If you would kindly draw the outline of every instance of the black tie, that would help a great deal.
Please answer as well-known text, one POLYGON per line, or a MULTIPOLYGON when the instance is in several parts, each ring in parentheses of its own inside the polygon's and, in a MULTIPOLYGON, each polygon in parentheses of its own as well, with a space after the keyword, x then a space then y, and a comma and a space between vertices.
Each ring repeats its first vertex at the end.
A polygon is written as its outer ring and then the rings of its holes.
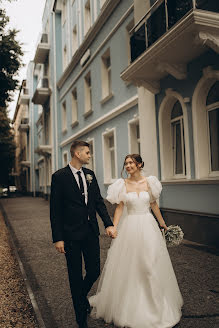
POLYGON ((83 181, 81 176, 81 172, 79 171, 77 171, 78 176, 79 180, 79 184, 80 188, 79 188, 83 197, 85 198, 84 190, 84 186, 83 181))

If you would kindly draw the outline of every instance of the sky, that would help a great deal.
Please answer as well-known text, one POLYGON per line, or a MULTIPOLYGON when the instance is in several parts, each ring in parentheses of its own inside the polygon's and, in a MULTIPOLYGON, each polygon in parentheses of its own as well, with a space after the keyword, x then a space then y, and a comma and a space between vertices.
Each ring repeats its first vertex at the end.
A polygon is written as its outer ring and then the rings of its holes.
MULTIPOLYGON (((10 2, 3 0, 0 6, 6 9, 6 14, 10 17, 10 21, 8 27, 16 29, 20 31, 17 36, 17 40, 24 44, 22 47, 24 54, 23 60, 25 67, 20 70, 19 75, 19 80, 21 81, 26 78, 26 73, 27 65, 31 59, 33 60, 39 36, 42 30, 42 17, 45 4, 46 0, 19 0, 10 2)), ((14 101, 10 103, 9 108, 9 115, 12 120, 14 113, 18 96, 18 92, 16 92, 14 97, 14 101)))

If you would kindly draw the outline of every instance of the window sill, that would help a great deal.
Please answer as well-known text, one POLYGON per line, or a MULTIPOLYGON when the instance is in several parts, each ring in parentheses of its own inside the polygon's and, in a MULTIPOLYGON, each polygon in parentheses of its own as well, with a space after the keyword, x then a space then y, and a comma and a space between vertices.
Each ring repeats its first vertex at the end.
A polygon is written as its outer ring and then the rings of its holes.
POLYGON ((84 113, 83 115, 85 119, 93 113, 93 111, 91 108, 90 110, 84 113))
POLYGON ((219 177, 215 178, 209 178, 203 179, 205 178, 199 179, 183 179, 177 180, 171 179, 165 180, 161 180, 161 183, 164 185, 181 185, 185 184, 192 185, 196 185, 213 184, 219 184, 219 177))
POLYGON ((114 97, 114 95, 111 91, 111 93, 101 100, 100 103, 102 105, 106 103, 108 101, 113 97, 114 97))
POLYGON ((78 119, 77 121, 72 122, 71 126, 72 128, 76 127, 79 123, 78 119))
POLYGON ((63 135, 67 133, 67 129, 66 127, 63 131, 62 129, 62 133, 63 135))

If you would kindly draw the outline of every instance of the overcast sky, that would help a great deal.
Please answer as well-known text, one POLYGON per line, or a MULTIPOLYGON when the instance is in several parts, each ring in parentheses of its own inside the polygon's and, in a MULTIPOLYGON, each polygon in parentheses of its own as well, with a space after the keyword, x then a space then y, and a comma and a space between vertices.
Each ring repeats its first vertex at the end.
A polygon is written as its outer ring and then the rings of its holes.
MULTIPOLYGON (((20 0, 9 2, 3 0, 2 5, 6 10, 7 15, 10 17, 10 21, 9 26, 17 29, 20 31, 17 38, 19 41, 23 43, 23 50, 24 54, 23 61, 25 65, 27 65, 31 59, 33 60, 37 42, 39 34, 42 29, 42 17, 45 4, 45 0, 20 0)), ((14 111, 16 106, 17 96, 18 98, 18 91, 14 97, 14 101, 9 105, 10 111, 10 118, 13 118, 14 111)), ((25 67, 20 70, 19 77, 20 81, 26 78, 26 66, 25 67)))

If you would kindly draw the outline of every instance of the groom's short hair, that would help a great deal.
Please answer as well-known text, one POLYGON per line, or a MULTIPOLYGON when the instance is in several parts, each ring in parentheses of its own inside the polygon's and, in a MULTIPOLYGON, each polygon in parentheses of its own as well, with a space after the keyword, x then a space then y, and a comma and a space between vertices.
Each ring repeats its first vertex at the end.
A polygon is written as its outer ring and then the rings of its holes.
POLYGON ((80 140, 77 140, 73 141, 73 142, 70 148, 71 157, 74 157, 74 154, 77 148, 81 147, 85 147, 85 146, 89 148, 90 146, 90 144, 84 141, 80 140))

